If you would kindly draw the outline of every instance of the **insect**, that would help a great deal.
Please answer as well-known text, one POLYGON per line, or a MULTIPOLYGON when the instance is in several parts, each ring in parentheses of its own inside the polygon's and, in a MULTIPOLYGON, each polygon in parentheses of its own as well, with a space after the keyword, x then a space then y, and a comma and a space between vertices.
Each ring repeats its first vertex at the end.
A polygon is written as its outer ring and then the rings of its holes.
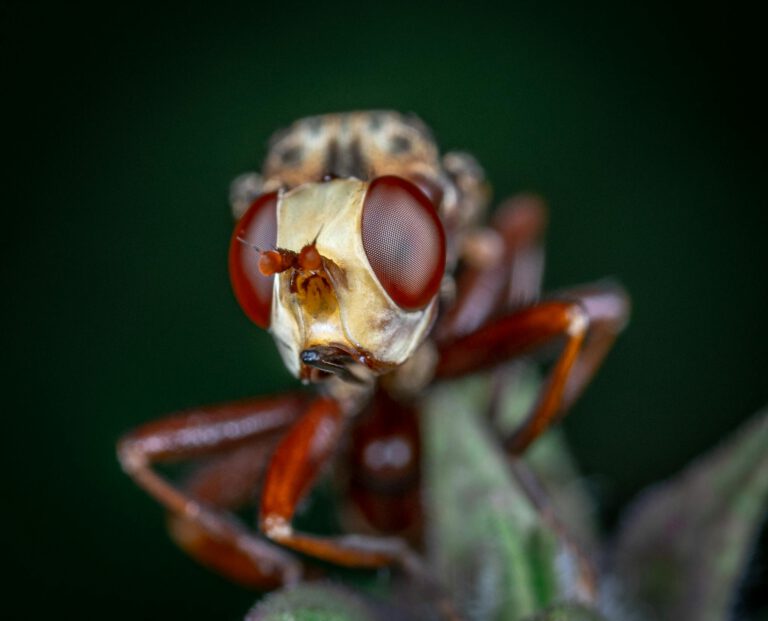
POLYGON ((602 282, 539 298, 546 210, 538 197, 520 196, 501 203, 487 226, 482 224, 490 195, 482 169, 470 155, 451 151, 441 157, 427 127, 420 120, 393 112, 376 111, 325 115, 302 119, 273 138, 262 173, 245 175, 233 183, 232 206, 237 220, 229 249, 229 268, 234 292, 245 313, 257 326, 270 331, 288 371, 314 390, 197 408, 143 425, 120 439, 117 452, 125 472, 168 510, 170 534, 183 549, 200 562, 238 582, 262 589, 298 582, 311 570, 310 557, 348 567, 417 566, 420 529, 418 398, 431 383, 496 368, 518 357, 546 350, 554 359, 533 410, 515 432, 499 439, 508 455, 519 455, 567 410, 590 380, 628 318, 629 301, 621 286, 602 282), (323 536, 300 531, 292 524, 297 508, 329 463, 346 461, 347 516, 355 535, 323 536), (163 476, 155 466, 163 462, 195 459, 204 464, 180 485, 163 476), (251 501, 259 491, 257 529, 236 517, 235 510, 251 501))

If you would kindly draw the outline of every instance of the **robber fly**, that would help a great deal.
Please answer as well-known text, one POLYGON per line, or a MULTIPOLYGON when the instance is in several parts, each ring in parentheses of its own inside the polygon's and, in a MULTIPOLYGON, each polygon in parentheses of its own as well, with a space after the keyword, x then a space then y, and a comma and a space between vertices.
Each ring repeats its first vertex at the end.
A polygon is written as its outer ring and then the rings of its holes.
POLYGON ((263 589, 294 583, 306 575, 308 558, 352 567, 417 566, 420 522, 418 404, 429 383, 490 369, 543 348, 557 355, 535 405, 519 428, 498 440, 509 455, 518 455, 567 410, 593 375, 628 318, 628 298, 619 286, 605 283, 583 286, 539 299, 546 209, 537 197, 524 195, 503 202, 484 226, 489 190, 481 168, 469 154, 453 152, 441 156, 428 128, 415 117, 378 111, 315 116, 298 121, 273 137, 262 173, 244 175, 233 183, 232 202, 236 222, 229 250, 229 269, 235 296, 248 318, 270 332, 288 371, 314 390, 196 408, 144 425, 123 437, 117 451, 125 471, 168 510, 170 532, 177 543, 197 560, 238 582, 263 589), (322 536, 297 530, 292 523, 298 504, 308 493, 326 464, 334 460, 346 462, 349 513, 358 535, 322 536), (172 483, 153 467, 162 461, 205 458, 203 465, 181 484, 172 483), (257 528, 249 528, 233 511, 249 502, 260 487, 257 528))

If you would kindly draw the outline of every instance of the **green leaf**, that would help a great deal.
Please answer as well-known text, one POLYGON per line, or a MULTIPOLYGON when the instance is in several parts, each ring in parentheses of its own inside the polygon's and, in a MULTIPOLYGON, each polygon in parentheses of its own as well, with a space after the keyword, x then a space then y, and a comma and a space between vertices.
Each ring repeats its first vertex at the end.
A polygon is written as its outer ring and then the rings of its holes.
POLYGON ((477 377, 440 385, 431 391, 425 402, 424 431, 427 523, 429 527, 430 557, 437 576, 470 620, 519 620, 573 594, 578 578, 574 580, 572 571, 563 571, 564 567, 577 567, 569 556, 569 550, 559 536, 540 515, 519 483, 511 474, 510 464, 500 451, 498 441, 489 433, 481 415, 487 411, 491 391, 487 378, 477 377))
POLYGON ((268 595, 247 614, 246 621, 375 621, 375 617, 363 600, 347 589, 329 584, 313 584, 305 583, 292 588, 279 591, 268 595))
POLYGON ((652 489, 639 498, 630 508, 620 531, 615 552, 616 570, 627 591, 659 620, 718 621, 727 618, 735 603, 736 590, 768 503, 768 409, 757 416, 711 454, 695 462, 674 479, 652 489))
POLYGON ((604 618, 593 610, 577 604, 563 604, 551 607, 528 618, 524 621, 603 621, 604 618))

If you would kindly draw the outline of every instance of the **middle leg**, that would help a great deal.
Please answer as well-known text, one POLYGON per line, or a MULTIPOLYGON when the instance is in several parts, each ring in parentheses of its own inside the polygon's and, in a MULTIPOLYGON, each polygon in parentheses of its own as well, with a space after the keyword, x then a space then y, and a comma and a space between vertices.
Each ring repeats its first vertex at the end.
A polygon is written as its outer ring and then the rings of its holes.
POLYGON ((515 357, 532 352, 559 339, 565 339, 565 344, 540 393, 539 399, 531 414, 505 442, 506 448, 512 455, 519 455, 567 409, 582 391, 597 369, 627 320, 629 312, 629 301, 625 292, 617 284, 599 283, 564 292, 562 300, 545 301, 530 307, 521 309, 486 325, 472 333, 440 346, 440 359, 436 373, 438 378, 448 378, 486 369, 515 357))

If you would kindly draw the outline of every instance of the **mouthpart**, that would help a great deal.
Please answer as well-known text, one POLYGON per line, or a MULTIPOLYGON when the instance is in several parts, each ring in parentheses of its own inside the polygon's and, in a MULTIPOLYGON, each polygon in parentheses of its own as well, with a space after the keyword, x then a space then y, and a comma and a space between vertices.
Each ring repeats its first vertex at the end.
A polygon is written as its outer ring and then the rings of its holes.
POLYGON ((352 383, 365 383, 371 374, 365 354, 352 353, 345 349, 335 346, 316 346, 302 350, 300 354, 300 360, 302 364, 301 378, 312 383, 320 382, 334 375, 345 381, 352 383))

